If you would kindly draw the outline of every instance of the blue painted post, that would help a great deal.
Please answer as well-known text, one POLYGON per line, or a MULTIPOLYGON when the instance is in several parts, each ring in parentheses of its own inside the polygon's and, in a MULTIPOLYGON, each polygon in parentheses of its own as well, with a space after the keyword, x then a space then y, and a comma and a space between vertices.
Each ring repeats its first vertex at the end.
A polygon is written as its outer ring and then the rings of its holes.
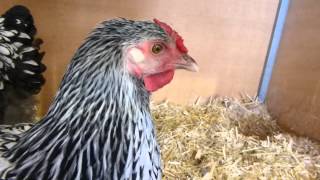
POLYGON ((291 0, 281 0, 279 4, 276 20, 272 35, 271 42, 271 43, 268 50, 266 61, 259 88, 258 93, 258 97, 261 102, 265 102, 266 96, 268 91, 270 80, 271 80, 273 67, 275 63, 277 55, 277 52, 279 47, 284 26, 287 14, 290 1, 291 0))

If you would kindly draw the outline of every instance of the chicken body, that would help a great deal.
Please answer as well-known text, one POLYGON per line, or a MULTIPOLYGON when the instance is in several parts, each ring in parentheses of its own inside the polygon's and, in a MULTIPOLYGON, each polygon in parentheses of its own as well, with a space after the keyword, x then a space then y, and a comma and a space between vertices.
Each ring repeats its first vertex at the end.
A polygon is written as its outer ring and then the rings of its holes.
POLYGON ((39 46, 41 41, 34 39, 36 32, 32 16, 27 8, 23 6, 14 6, 0 17, 0 124, 13 124, 13 123, 30 121, 33 117, 34 113, 35 100, 32 95, 37 94, 44 83, 44 79, 42 74, 45 70, 45 66, 41 62, 44 53, 39 53, 39 46))
POLYGON ((63 79, 59 90, 46 116, 29 130, 21 134, 17 133, 7 132, 8 127, 3 127, 0 131, 0 137, 2 141, 3 161, 6 166, 2 172, 2 177, 6 179, 23 180, 52 180, 56 179, 73 180, 106 180, 129 179, 154 180, 161 179, 161 164, 160 153, 149 107, 149 101, 150 93, 168 84, 173 77, 174 69, 181 68, 193 70, 196 65, 192 58, 178 48, 176 41, 177 36, 164 28, 160 23, 147 21, 134 21, 123 19, 116 19, 101 23, 89 36, 84 43, 78 50, 72 60, 63 79), (3 137, 8 137, 5 141, 3 137))

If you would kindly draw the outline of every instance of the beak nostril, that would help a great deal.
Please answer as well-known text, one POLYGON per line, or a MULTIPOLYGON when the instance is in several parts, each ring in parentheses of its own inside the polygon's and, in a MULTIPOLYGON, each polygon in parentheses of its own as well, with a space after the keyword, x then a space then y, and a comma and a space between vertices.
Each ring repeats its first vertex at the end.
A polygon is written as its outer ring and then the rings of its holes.
POLYGON ((199 67, 195 60, 190 56, 188 54, 184 54, 180 60, 176 64, 176 69, 183 69, 194 72, 198 72, 199 71, 199 67))

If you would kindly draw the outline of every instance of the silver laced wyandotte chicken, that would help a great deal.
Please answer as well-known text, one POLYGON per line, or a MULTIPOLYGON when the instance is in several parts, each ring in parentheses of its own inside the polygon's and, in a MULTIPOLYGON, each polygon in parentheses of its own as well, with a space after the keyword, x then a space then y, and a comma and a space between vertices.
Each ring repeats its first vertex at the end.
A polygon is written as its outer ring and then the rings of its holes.
POLYGON ((36 102, 33 96, 39 92, 44 82, 44 78, 42 74, 45 70, 45 66, 41 62, 44 52, 39 52, 39 48, 41 41, 40 39, 34 39, 36 32, 36 30, 32 16, 27 8, 23 6, 18 5, 11 8, 0 17, 0 124, 10 124, 23 121, 20 120, 29 121, 35 113, 34 108, 36 102))
POLYGON ((198 67, 196 63, 188 54, 188 49, 184 46, 182 37, 168 25, 158 20, 150 21, 135 21, 123 19, 114 19, 99 24, 96 29, 91 32, 83 44, 77 51, 68 67, 56 96, 46 115, 27 131, 23 132, 22 124, 15 127, 3 127, 0 131, 2 157, 0 161, 2 168, 1 178, 13 180, 107 180, 130 179, 153 180, 162 178, 160 151, 158 144, 149 106, 149 100, 151 93, 168 84, 173 78, 176 69, 183 69, 191 71, 197 71, 198 67))

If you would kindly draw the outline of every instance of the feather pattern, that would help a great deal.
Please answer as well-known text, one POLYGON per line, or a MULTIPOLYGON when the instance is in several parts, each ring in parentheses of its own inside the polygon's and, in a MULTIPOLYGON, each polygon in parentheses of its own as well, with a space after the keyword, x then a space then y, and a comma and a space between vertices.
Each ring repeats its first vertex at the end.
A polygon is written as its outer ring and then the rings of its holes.
POLYGON ((33 18, 30 12, 26 7, 17 5, 11 8, 0 17, 0 100, 0 124, 7 123, 12 124, 18 122, 30 122, 34 117, 35 110, 34 112, 35 103, 35 99, 31 96, 39 92, 45 81, 42 74, 45 70, 45 66, 41 63, 44 53, 39 51, 40 47, 39 46, 41 41, 33 38, 36 33, 36 29, 33 23, 33 18), (17 106, 16 102, 20 102, 17 106), (12 115, 16 113, 16 117, 12 115))
POLYGON ((28 9, 22 6, 15 6, 8 10, 0 19, 0 64, 1 62, 0 71, 0 81, 3 85, 3 87, 0 91, 4 89, 6 84, 9 84, 19 89, 22 89, 32 94, 36 94, 44 83, 44 79, 41 73, 45 71, 45 66, 41 62, 42 58, 44 54, 39 52, 39 48, 33 44, 34 40, 33 36, 35 35, 36 29, 33 23, 33 19, 28 9), (32 61, 33 65, 24 63, 25 62, 29 62, 32 61), (4 78, 5 76, 10 78, 4 78))
POLYGON ((143 81, 129 74, 125 67, 126 63, 123 59, 123 52, 130 46, 146 39, 168 39, 167 34, 159 27, 150 21, 133 21, 122 19, 116 19, 101 23, 89 36, 82 46, 78 49, 69 66, 54 101, 45 117, 30 129, 17 137, 16 144, 10 149, 5 151, 3 157, 11 162, 2 173, 2 178, 20 180, 38 180, 54 179, 77 180, 102 180, 135 179, 147 180, 154 179, 161 179, 161 168, 160 151, 157 142, 149 107, 149 94, 144 87, 143 81))

